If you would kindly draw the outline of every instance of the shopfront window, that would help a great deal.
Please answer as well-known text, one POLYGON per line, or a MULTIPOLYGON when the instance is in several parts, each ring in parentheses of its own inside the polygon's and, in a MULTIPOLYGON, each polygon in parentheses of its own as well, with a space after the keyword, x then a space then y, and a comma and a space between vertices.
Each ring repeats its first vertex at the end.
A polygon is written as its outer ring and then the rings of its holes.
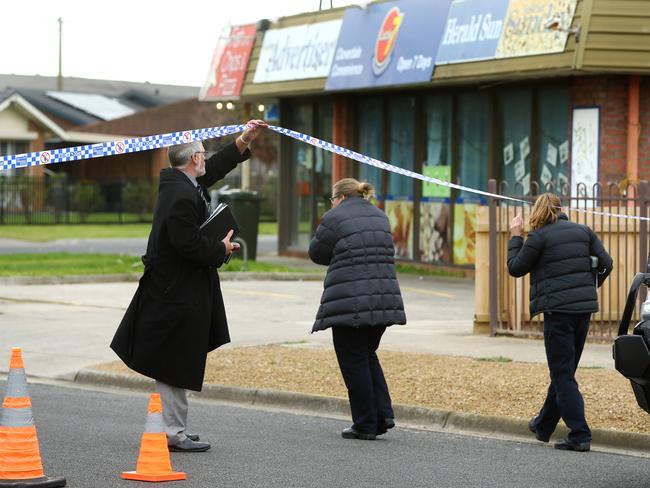
POLYGON ((498 96, 499 104, 499 113, 501 130, 500 139, 502 170, 502 179, 508 183, 508 189, 511 193, 528 195, 530 191, 531 179, 531 136, 532 106, 532 93, 530 89, 508 89, 500 92, 498 96))
MULTIPOLYGON (((358 127, 359 153, 370 156, 376 159, 383 160, 382 148, 384 139, 383 128, 383 109, 382 100, 378 98, 371 98, 361 100, 358 105, 358 127)), ((359 163, 359 179, 362 181, 367 181, 373 185, 376 191, 377 198, 381 200, 381 169, 368 165, 359 163)))
MULTIPOLYGON (((414 145, 415 127, 414 112, 415 102, 412 97, 394 97, 389 100, 389 118, 390 126, 389 130, 390 146, 389 163, 412 171, 414 167, 414 145)), ((387 195, 394 198, 413 198, 413 179, 396 173, 390 173, 387 195)))
MULTIPOLYGON (((323 215, 331 206, 330 201, 332 182, 332 153, 313 146, 300 141, 289 140, 290 151, 291 187, 292 195, 290 209, 289 230, 289 247, 298 250, 307 250, 314 231, 323 215)), ((293 104, 290 109, 291 117, 291 129, 328 141, 332 141, 332 130, 333 116, 331 103, 325 101, 317 103, 307 102, 293 104)))
MULTIPOLYGON (((486 190, 487 186, 489 154, 489 101, 486 93, 465 93, 458 96, 458 173, 458 180, 461 185, 475 189, 486 190)), ((453 242, 453 264, 466 265, 474 264, 475 260, 476 226, 476 215, 477 207, 481 200, 475 194, 465 191, 460 191, 454 207, 453 242)))
POLYGON ((568 193, 567 182, 568 140, 569 130, 568 126, 569 102, 569 88, 562 86, 539 89, 538 95, 539 117, 539 152, 540 158, 537 165, 537 180, 540 184, 540 191, 553 190, 558 190, 563 193, 568 193))
MULTIPOLYGON (((390 173, 388 179, 388 188, 385 209, 391 224, 396 256, 405 259, 413 259, 413 230, 414 208, 413 199, 414 179, 394 173, 390 173)), ((415 101, 413 97, 394 97, 389 100, 389 163, 410 170, 414 170, 415 108, 415 101)))
MULTIPOLYGON (((420 260, 426 262, 444 262, 449 263, 451 259, 451 216, 449 199, 451 192, 449 188, 435 184, 423 183, 420 207, 420 221, 419 246, 420 260)), ((432 177, 446 181, 451 181, 452 155, 452 97, 448 95, 438 95, 428 96, 424 99, 426 144, 426 159, 423 165, 423 174, 432 177)))
MULTIPOLYGON (((312 185, 314 166, 314 151, 312 146, 293 139, 290 142, 292 189, 294 193, 293 203, 290 207, 290 246, 302 249, 307 249, 311 237, 312 221, 312 207, 311 203, 312 185)), ((291 111, 291 119, 292 129, 307 134, 313 134, 313 106, 309 103, 293 104, 291 111)))
MULTIPOLYGON (((316 147, 315 152, 314 187, 314 192, 316 219, 315 227, 319 224, 324 213, 331 208, 331 204, 330 200, 332 184, 332 153, 316 147)), ((316 129, 317 137, 323 140, 332 141, 333 125, 333 109, 331 103, 322 103, 317 106, 318 115, 316 121, 316 129)))

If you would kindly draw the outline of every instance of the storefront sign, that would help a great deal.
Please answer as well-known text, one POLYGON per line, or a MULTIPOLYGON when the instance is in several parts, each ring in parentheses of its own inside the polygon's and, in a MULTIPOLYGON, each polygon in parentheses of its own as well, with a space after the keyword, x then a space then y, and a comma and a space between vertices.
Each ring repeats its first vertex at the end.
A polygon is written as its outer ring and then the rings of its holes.
POLYGON ((254 78, 254 83, 260 83, 325 77, 329 74, 339 33, 341 29, 342 19, 306 25, 270 30, 265 33, 262 47, 254 78))
POLYGON ((240 93, 248 65, 251 50, 255 41, 256 29, 254 24, 231 27, 229 35, 225 41, 218 43, 214 53, 208 79, 200 93, 199 99, 203 101, 221 100, 238 98, 240 93))
POLYGON ((544 25, 546 20, 552 17, 558 17, 560 21, 560 27, 569 29, 576 9, 577 0, 511 0, 501 38, 496 53, 496 58, 502 58, 564 52, 568 34, 564 32, 549 30, 544 25))
POLYGON ((455 0, 452 4, 448 15, 445 29, 436 58, 436 64, 442 64, 473 61, 494 58, 501 34, 508 8, 509 0, 455 0))
POLYGON ((355 7, 347 9, 336 49, 336 53, 326 85, 326 90, 333 90, 427 82, 431 79, 436 54, 451 0, 402 0, 368 5, 363 9, 355 7))

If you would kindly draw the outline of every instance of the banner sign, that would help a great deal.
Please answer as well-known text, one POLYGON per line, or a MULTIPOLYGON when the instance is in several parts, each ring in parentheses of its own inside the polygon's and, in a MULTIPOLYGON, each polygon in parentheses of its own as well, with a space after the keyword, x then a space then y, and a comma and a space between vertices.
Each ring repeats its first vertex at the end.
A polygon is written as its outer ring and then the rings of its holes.
POLYGON ((403 0, 370 4, 363 8, 348 8, 345 13, 333 63, 326 84, 326 90, 336 90, 428 82, 432 75, 439 43, 445 23, 451 0, 403 0))
POLYGON ((509 0, 454 0, 450 8, 443 36, 437 53, 436 64, 442 64, 474 61, 494 58, 501 34, 508 9, 509 0))
POLYGON ((226 40, 218 43, 214 53, 208 78, 198 97, 203 101, 212 101, 228 99, 235 99, 239 97, 246 72, 251 51, 255 41, 256 28, 254 24, 232 27, 226 40))
POLYGON ((560 27, 569 29, 576 9, 577 0, 510 0, 508 12, 499 44, 496 53, 496 58, 503 58, 554 53, 561 53, 565 49, 568 33, 547 29, 544 25, 546 20, 556 16, 560 22, 560 27))
POLYGON ((339 33, 341 29, 342 20, 330 21, 266 31, 253 82, 261 83, 325 77, 329 74, 339 33))

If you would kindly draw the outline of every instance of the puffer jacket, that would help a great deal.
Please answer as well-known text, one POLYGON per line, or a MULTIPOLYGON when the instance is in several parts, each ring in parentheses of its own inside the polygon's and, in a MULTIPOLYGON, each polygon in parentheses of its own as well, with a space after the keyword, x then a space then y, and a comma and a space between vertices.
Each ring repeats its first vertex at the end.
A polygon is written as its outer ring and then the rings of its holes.
POLYGON ((534 315, 545 312, 555 312, 571 314, 589 313, 598 311, 597 287, 601 285, 612 271, 613 261, 594 232, 587 226, 571 222, 564 213, 560 213, 556 222, 542 227, 530 233, 525 243, 522 237, 513 236, 508 243, 508 269, 511 276, 520 277, 530 272, 530 314, 534 315), (597 270, 593 269, 591 256, 595 256, 598 260, 597 270))
POLYGON ((349 197, 325 214, 309 246, 309 255, 315 263, 328 266, 321 302, 312 331, 322 330, 332 327, 387 326, 406 323, 403 301, 395 272, 393 240, 387 215, 370 202, 360 197, 349 197))

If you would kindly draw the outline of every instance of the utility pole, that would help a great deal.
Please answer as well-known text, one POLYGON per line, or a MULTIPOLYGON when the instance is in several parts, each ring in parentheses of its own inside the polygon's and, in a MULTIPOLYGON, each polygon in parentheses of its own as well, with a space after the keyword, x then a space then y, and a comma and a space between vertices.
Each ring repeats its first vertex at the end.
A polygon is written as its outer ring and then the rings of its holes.
POLYGON ((63 86, 62 63, 62 27, 63 21, 61 17, 58 18, 59 28, 59 41, 58 64, 57 91, 63 91, 63 86))
MULTIPOLYGON (((319 3, 319 11, 323 9, 322 8, 323 0, 320 0, 319 3)), ((334 1, 332 0, 330 0, 330 9, 333 8, 332 2, 334 1)))

